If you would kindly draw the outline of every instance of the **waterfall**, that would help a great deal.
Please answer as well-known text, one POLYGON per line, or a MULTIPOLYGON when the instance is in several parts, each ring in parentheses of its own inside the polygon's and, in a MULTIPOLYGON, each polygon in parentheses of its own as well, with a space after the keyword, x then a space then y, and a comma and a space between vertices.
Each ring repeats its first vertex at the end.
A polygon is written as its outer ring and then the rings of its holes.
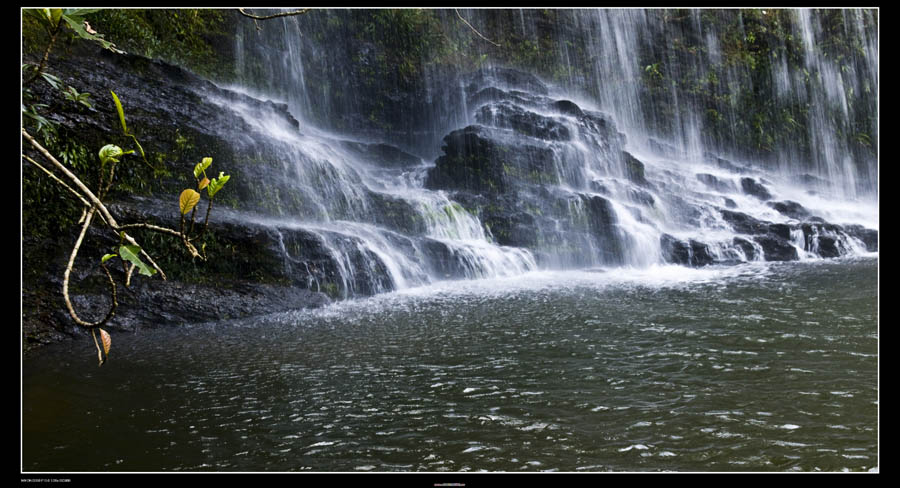
MULTIPOLYGON (((421 285, 435 280, 508 276, 542 268, 649 266, 666 263, 700 266, 762 260, 816 259, 877 250, 877 36, 870 32, 878 17, 872 10, 704 10, 589 9, 548 11, 522 9, 513 11, 463 10, 460 14, 496 37, 511 35, 520 50, 513 56, 476 39, 452 11, 321 11, 242 26, 235 39, 236 85, 225 88, 286 105, 294 123, 211 95, 208 100, 236 113, 267 146, 260 156, 282 162, 277 195, 258 195, 257 218, 285 232, 301 232, 332 270, 305 280, 319 287, 330 280, 345 297, 421 285), (766 111, 750 112, 757 98, 771 93, 766 111), (454 41, 465 47, 465 53, 447 48, 454 41)), ((309 264, 310 258, 292 254, 289 262, 309 264)))

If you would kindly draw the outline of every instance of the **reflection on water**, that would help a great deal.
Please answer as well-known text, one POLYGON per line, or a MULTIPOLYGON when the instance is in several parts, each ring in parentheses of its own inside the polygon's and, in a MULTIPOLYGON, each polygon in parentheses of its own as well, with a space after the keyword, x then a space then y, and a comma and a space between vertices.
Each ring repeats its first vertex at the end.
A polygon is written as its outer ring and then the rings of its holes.
POLYGON ((88 340, 45 349, 23 365, 23 468, 27 471, 565 471, 569 472, 669 470, 692 471, 869 470, 878 467, 878 396, 877 259, 872 257, 784 264, 756 264, 698 270, 668 267, 631 270, 527 274, 514 279, 450 282, 333 305, 327 309, 279 314, 249 320, 115 335, 110 363, 98 369, 88 340))

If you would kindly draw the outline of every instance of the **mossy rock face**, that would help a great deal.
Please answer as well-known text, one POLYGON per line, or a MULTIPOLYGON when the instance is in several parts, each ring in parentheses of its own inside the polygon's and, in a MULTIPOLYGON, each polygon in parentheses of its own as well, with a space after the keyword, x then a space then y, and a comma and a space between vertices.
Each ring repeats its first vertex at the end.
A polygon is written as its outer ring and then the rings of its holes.
MULTIPOLYGON (((165 271, 171 285, 205 290, 196 303, 188 299, 183 305, 209 311, 201 300, 215 301, 224 293, 235 299, 230 317, 269 312, 270 303, 260 299, 254 290, 310 289, 311 281, 304 260, 314 260, 316 256, 298 255, 294 264, 282 249, 277 228, 246 224, 228 217, 230 209, 267 210, 274 205, 302 213, 311 205, 286 197, 296 193, 285 175, 284 154, 277 146, 261 143, 257 130, 227 107, 239 103, 253 116, 265 117, 299 133, 299 125, 283 105, 260 101, 221 89, 179 67, 133 55, 114 55, 89 43, 76 43, 69 49, 55 54, 48 70, 81 92, 91 93, 92 109, 69 101, 41 82, 31 88, 35 103, 45 103, 53 109, 49 117, 56 125, 56 132, 37 134, 39 141, 92 188, 99 177, 98 150, 106 144, 117 144, 125 150, 138 148, 123 132, 110 91, 114 91, 123 103, 126 123, 145 151, 146 161, 136 154, 125 156, 117 166, 115 185, 104 201, 120 223, 144 222, 179 229, 178 195, 186 188, 196 188, 192 168, 204 157, 211 157, 210 178, 223 172, 232 176, 229 182, 216 196, 209 227, 202 239, 209 261, 192 260, 177 239, 138 229, 131 232, 165 271), (248 290, 247 299, 240 299, 240 290, 248 290)), ((38 169, 23 160, 23 286, 29 296, 23 307, 27 344, 40 344, 82 331, 73 327, 62 306, 61 276, 78 231, 76 223, 82 212, 77 202, 38 169)), ((97 268, 98 258, 119 244, 116 237, 96 221, 85 240, 76 262, 71 292, 89 313, 102 309, 106 286, 97 268)), ((151 300, 165 291, 155 288, 153 294, 141 295, 121 308, 125 318, 131 306, 137 315, 157 313, 190 321, 216 316, 200 314, 196 318, 166 306, 179 307, 178 299, 155 304, 151 300)), ((322 303, 316 288, 293 304, 297 309, 322 303)), ((22 150, 36 160, 42 159, 27 143, 22 150)), ((307 236, 308 248, 320 245, 314 236, 307 236)), ((201 220, 207 201, 205 195, 198 206, 201 220)), ((151 278, 135 277, 136 282, 151 278)))
POLYGON ((505 193, 524 184, 541 183, 542 174, 547 184, 557 181, 553 176, 554 154, 550 148, 534 144, 528 145, 520 145, 503 141, 494 130, 483 126, 470 126, 464 129, 452 132, 445 137, 444 155, 437 159, 434 168, 429 172, 426 187, 434 189, 461 189, 492 193, 505 193))

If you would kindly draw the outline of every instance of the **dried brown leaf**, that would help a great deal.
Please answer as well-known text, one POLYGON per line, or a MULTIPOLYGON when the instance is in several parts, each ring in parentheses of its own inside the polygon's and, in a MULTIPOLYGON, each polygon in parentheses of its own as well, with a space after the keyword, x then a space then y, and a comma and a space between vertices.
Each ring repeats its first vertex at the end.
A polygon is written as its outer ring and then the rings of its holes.
POLYGON ((103 346, 104 353, 108 356, 111 346, 111 336, 103 329, 99 328, 101 339, 103 346))

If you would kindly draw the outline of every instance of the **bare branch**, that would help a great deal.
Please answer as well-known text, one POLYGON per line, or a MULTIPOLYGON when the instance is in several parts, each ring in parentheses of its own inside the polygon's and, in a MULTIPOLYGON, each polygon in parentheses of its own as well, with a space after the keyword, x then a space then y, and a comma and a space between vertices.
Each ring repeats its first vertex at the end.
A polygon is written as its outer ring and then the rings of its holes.
POLYGON ((130 288, 130 283, 133 272, 136 267, 137 266, 133 263, 132 262, 126 273, 126 279, 125 284, 126 288, 130 288))
POLYGON ((43 147, 23 128, 22 131, 23 136, 49 161, 59 170, 75 184, 75 185, 85 196, 100 212, 104 216, 107 223, 116 230, 118 228, 118 224, 103 204, 89 188, 82 183, 80 179, 71 172, 43 147))
POLYGON ((75 260, 88 228, 89 228, 97 207, 92 206, 88 212, 83 224, 82 229, 74 246, 64 273, 63 288, 63 296, 69 314, 75 322, 79 325, 90 329, 101 326, 107 322, 113 316, 118 305, 117 300, 117 295, 115 282, 105 265, 100 263, 109 280, 111 289, 112 301, 112 305, 104 318, 98 321, 93 323, 82 320, 75 312, 69 296, 69 279, 75 260))
POLYGON ((474 32, 480 37, 484 40, 498 47, 501 47, 501 44, 495 42, 490 40, 485 37, 480 33, 467 21, 462 17, 458 10, 459 9, 454 9, 459 19, 464 23, 474 32))
POLYGON ((51 172, 42 166, 31 158, 24 154, 22 154, 22 157, 45 172, 49 176, 61 185, 72 193, 87 207, 91 206, 83 196, 73 189, 51 172))
POLYGON ((295 11, 279 13, 267 16, 258 16, 251 14, 247 13, 244 8, 238 8, 239 12, 243 15, 247 17, 251 18, 255 20, 266 20, 274 18, 289 16, 293 16, 305 14, 313 9, 308 8, 295 11))
POLYGON ((118 226, 117 229, 118 231, 129 229, 145 229, 157 232, 171 235, 175 237, 181 237, 180 233, 172 229, 156 226, 151 224, 141 223, 134 223, 118 226))
POLYGON ((208 222, 211 209, 213 202, 212 198, 210 198, 208 204, 207 210, 204 223, 202 228, 199 233, 197 237, 202 237, 206 230, 208 226, 208 222))

